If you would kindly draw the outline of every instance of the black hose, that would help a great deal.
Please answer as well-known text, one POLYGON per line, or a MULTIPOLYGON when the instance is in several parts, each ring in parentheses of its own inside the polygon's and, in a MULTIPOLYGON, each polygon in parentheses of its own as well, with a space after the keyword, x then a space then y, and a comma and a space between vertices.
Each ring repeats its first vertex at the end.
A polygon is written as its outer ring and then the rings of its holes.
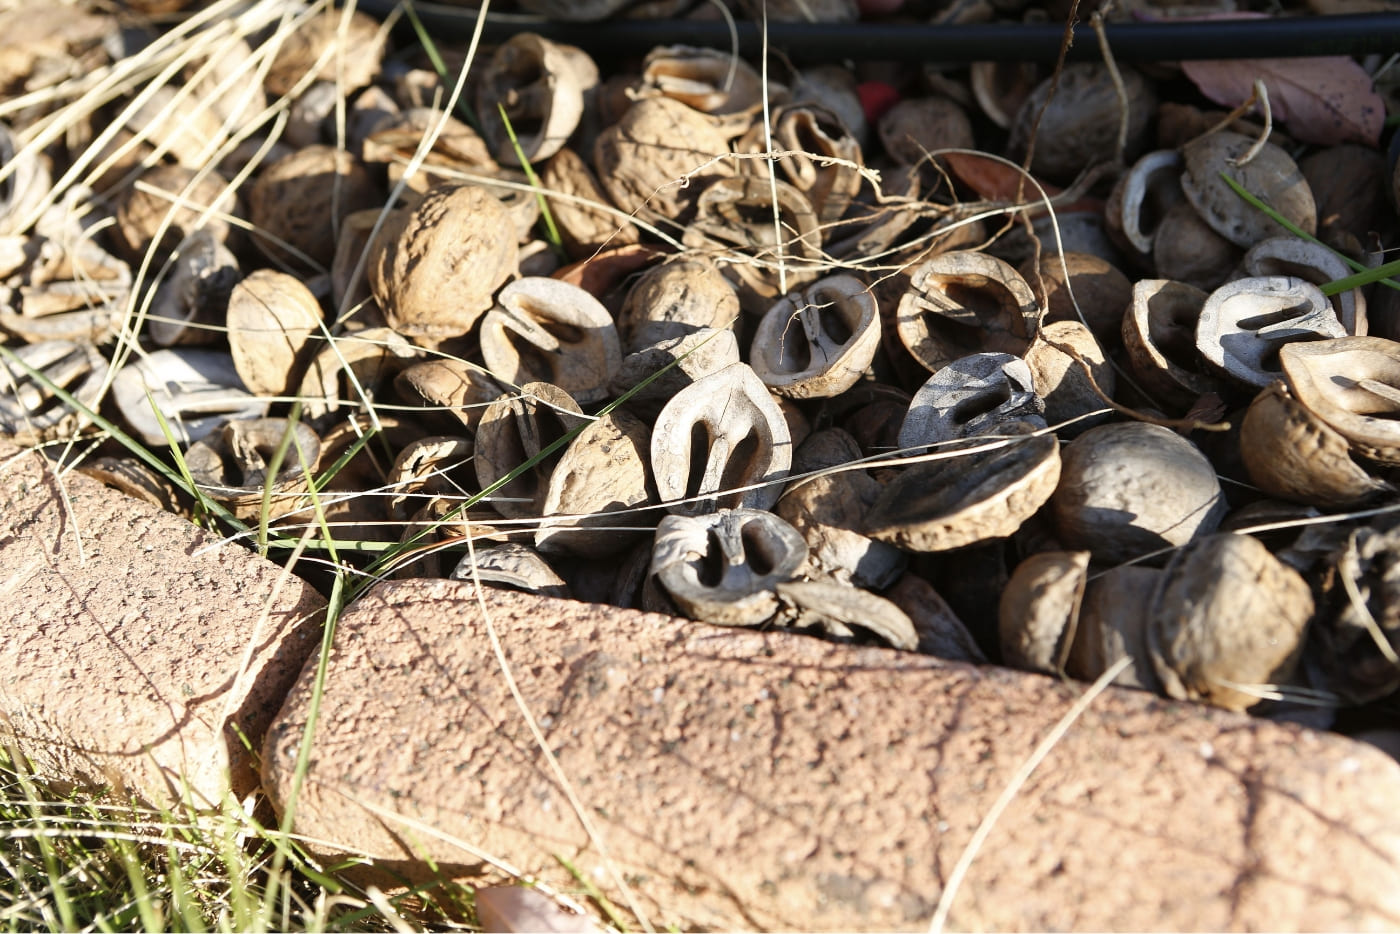
MULTIPOLYGON (((1339 55, 1400 52, 1400 13, 1369 14, 1187 22, 1147 22, 1109 23, 1105 31, 1116 59, 1135 62, 1339 55)), ((989 24, 953 26, 877 23, 843 24, 769 23, 769 46, 796 61, 893 60, 921 62, 1024 61, 1055 61, 1064 35, 1061 24, 989 24)), ((638 57, 657 45, 683 44, 731 49, 731 32, 724 22, 676 20, 615 20, 602 23, 549 22, 536 17, 490 14, 484 29, 484 40, 495 43, 524 30, 580 47, 596 57, 638 57)), ((430 31, 438 38, 464 40, 471 35, 478 13, 467 8, 420 2, 414 6, 430 31)), ((1101 54, 1091 28, 1081 22, 1068 56, 1072 60, 1094 60, 1101 54)), ((762 50, 759 27, 750 21, 737 23, 740 54, 755 56, 762 50)), ((393 9, 395 0, 359 0, 361 10, 383 17, 393 9)))

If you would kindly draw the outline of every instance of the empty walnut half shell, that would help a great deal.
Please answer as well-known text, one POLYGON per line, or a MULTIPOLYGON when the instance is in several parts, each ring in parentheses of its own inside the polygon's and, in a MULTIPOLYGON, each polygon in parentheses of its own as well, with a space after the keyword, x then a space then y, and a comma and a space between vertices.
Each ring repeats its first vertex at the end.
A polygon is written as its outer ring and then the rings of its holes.
POLYGON ((224 505, 239 519, 250 520, 260 517, 265 495, 269 506, 269 516, 276 519, 304 506, 309 475, 314 475, 320 454, 320 439, 306 423, 277 418, 233 419, 191 446, 184 457, 193 480, 203 494, 224 505), (288 432, 292 434, 275 478, 268 475, 276 452, 288 432), (270 485, 270 494, 264 491, 270 485))
POLYGON ((584 556, 608 555, 633 545, 637 533, 650 530, 639 508, 656 501, 656 493, 648 469, 650 431, 647 424, 621 407, 592 421, 575 437, 551 472, 541 514, 546 518, 535 536, 535 546, 546 552, 566 552, 584 556))
POLYGON ((1030 367, 1022 358, 1003 353, 980 353, 961 358, 948 364, 927 380, 914 395, 899 432, 898 443, 901 449, 918 449, 1000 430, 1008 422, 1024 422, 1033 428, 1044 428, 1044 401, 1037 393, 1030 367))
POLYGON ((1285 345, 1278 355, 1288 386, 1297 400, 1348 441, 1362 455, 1389 464, 1400 464, 1400 343, 1368 336, 1285 345))
POLYGON ((1202 356, 1217 368, 1242 383, 1261 388, 1278 378, 1278 355, 1280 346, 1292 342, 1342 337, 1347 335, 1332 306, 1315 285, 1295 277, 1271 276, 1235 280, 1215 290, 1204 304, 1197 324, 1196 345, 1202 356))
POLYGON ((651 438, 651 466, 661 500, 673 514, 696 515, 740 506, 758 509, 770 509, 781 495, 781 481, 788 475, 792 457, 791 433, 782 411, 752 369, 747 364, 737 363, 701 379, 677 393, 658 415, 651 438))
POLYGON ((1036 334, 1040 309, 1032 291, 1020 274, 1007 263, 982 252, 952 251, 930 258, 913 272, 909 291, 900 300, 896 317, 897 335, 916 360, 933 373, 960 357, 986 350, 1023 356, 1036 334))
POLYGON ((0 367, 0 428, 22 446, 66 436, 89 423, 88 419, 53 393, 29 371, 37 371, 49 382, 63 389, 91 410, 96 409, 108 371, 107 363, 91 344, 56 340, 22 346, 15 351, 16 360, 6 359, 0 367))
POLYGON ((477 111, 496 159, 503 164, 517 163, 516 143, 529 161, 540 162, 555 154, 574 132, 584 112, 585 94, 598 84, 598 68, 587 54, 576 47, 554 43, 535 34, 522 31, 498 46, 476 88, 477 111))
POLYGON ((1251 480, 1268 495, 1287 500, 1327 508, 1352 508, 1390 489, 1389 485, 1375 479, 1351 459, 1347 440, 1290 395, 1282 382, 1275 382, 1257 395, 1246 412, 1241 425, 1240 452, 1251 480))
POLYGON ((1216 376, 1204 372, 1204 365, 1196 349, 1195 336, 1200 313, 1209 295, 1191 285, 1166 279, 1143 279, 1133 285, 1131 304, 1122 318, 1122 339, 1134 374, 1148 392, 1162 405, 1184 410, 1204 394, 1221 391, 1222 383, 1216 376))
POLYGON ((703 516, 666 516, 658 526, 652 554, 651 572, 679 608, 692 618, 721 625, 744 626, 760 625, 773 616, 779 606, 775 585, 791 579, 806 557, 806 546, 799 534, 775 515, 764 510, 726 509, 703 516))
POLYGON ((714 49, 675 45, 655 48, 647 54, 642 66, 641 85, 637 92, 641 96, 666 96, 714 118, 719 129, 730 136, 739 136, 751 125, 753 113, 763 105, 763 85, 761 76, 747 61, 714 49))
POLYGON ((490 585, 542 596, 568 599, 571 595, 567 584, 534 549, 519 543, 508 542, 494 545, 480 545, 462 558, 450 575, 451 579, 467 581, 479 580, 490 585))
MULTIPOLYGON (((858 142, 837 115, 818 103, 800 103, 780 107, 773 113, 771 137, 774 150, 786 153, 776 164, 788 182, 806 195, 820 222, 826 224, 840 220, 861 188, 862 152, 858 142)), ((738 145, 741 151, 762 152, 768 149, 760 120, 738 145)))
POLYGON ((1182 157, 1176 150, 1157 150, 1143 155, 1116 183, 1105 207, 1105 224, 1110 237, 1140 266, 1147 267, 1153 256, 1158 226, 1171 208, 1185 199, 1180 184, 1182 157))
MULTIPOLYGON (((546 383, 527 383, 519 392, 501 396, 488 405, 477 428, 475 465, 479 482, 483 490, 497 483, 518 467, 540 455, 542 451, 587 420, 574 398, 560 388, 546 383)), ((546 500, 550 473, 564 454, 559 450, 493 492, 486 499, 503 517, 522 518, 539 516, 546 500)))
POLYGON ((1302 650, 1304 630, 1315 608, 1308 584, 1299 573, 1283 563, 1255 538, 1234 533, 1221 533, 1204 538, 1178 552, 1165 570, 1154 595, 1148 627, 1148 644, 1156 672, 1170 697, 1203 701, 1235 711, 1251 707, 1276 686, 1290 682, 1302 650))
MULTIPOLYGON (((911 551, 940 552, 1011 535, 1050 498, 1060 475, 1060 453, 1055 437, 1045 434, 1006 442, 987 441, 979 450, 949 452, 949 456, 910 467, 888 484, 867 515, 866 534, 911 551)), ((1015 423, 1007 426, 1008 432, 1020 427, 1015 423)))
POLYGON ((388 472, 384 486, 388 489, 387 506, 392 517, 398 521, 405 521, 420 511, 427 502, 440 497, 461 502, 476 490, 476 472, 473 464, 474 444, 470 439, 458 436, 440 435, 419 438, 400 450, 388 472))
POLYGON ((527 277, 514 281, 499 293, 497 307, 488 312, 481 325, 481 351, 487 367, 496 378, 518 385, 528 382, 549 382, 567 391, 580 403, 597 402, 608 396, 608 387, 621 365, 620 341, 611 316, 603 305, 584 289, 553 278, 527 277))
POLYGON ((781 603, 775 620, 781 625, 798 630, 815 629, 830 637, 847 640, 854 636, 853 627, 869 632, 893 648, 913 652, 918 646, 918 634, 910 617, 891 601, 846 583, 827 580, 777 582, 774 588, 781 603))
POLYGON ((132 432, 150 446, 167 446, 171 441, 164 431, 167 427, 177 442, 190 443, 200 440, 226 420, 258 418, 266 414, 268 402, 248 393, 229 355, 219 351, 187 348, 157 351, 124 366, 112 380, 112 398, 132 432), (165 424, 164 429, 151 408, 158 407, 165 424))
POLYGON ((839 274, 820 279, 798 293, 787 295, 765 313, 756 330, 749 355, 754 371, 773 392, 789 398, 835 397, 853 386, 867 371, 880 345, 879 314, 869 288, 853 275, 839 274))
POLYGON ((818 220, 804 192, 788 184, 751 175, 713 181, 699 196, 695 218, 686 229, 682 242, 689 248, 708 253, 727 265, 727 270, 736 283, 741 305, 754 313, 764 313, 779 294, 815 279, 821 240, 818 220))
MULTIPOLYGON (((1292 236, 1280 236, 1261 241, 1247 251, 1242 264, 1246 275, 1254 277, 1277 276, 1292 276, 1320 285, 1348 276, 1352 271, 1339 254, 1319 243, 1292 236)), ((1345 332, 1350 335, 1363 336, 1368 332, 1365 295, 1358 289, 1349 289, 1330 297, 1337 317, 1345 332)))
POLYGON ((163 347, 176 343, 205 344, 214 342, 218 336, 217 328, 225 324, 230 294, 240 276, 237 259, 231 251, 207 230, 198 230, 181 242, 172 260, 173 267, 158 287, 148 315, 147 332, 153 341, 163 347))

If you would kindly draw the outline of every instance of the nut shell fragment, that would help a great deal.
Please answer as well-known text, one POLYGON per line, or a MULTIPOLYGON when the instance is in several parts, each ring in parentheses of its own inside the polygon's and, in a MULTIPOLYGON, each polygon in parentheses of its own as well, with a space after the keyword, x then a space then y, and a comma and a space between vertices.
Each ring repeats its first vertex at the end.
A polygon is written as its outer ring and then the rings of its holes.
POLYGON ((916 552, 941 552, 1011 535, 1050 498, 1060 475, 1060 453, 1055 437, 1047 434, 1004 442, 987 441, 985 449, 968 453, 954 451, 947 457, 911 466, 887 485, 867 515, 866 535, 916 552))
POLYGON ((919 266, 911 275, 910 289, 899 302, 896 320, 898 336, 910 353, 932 373, 959 358, 977 352, 1000 352, 1019 356, 1025 353, 1036 333, 1040 308, 1028 284, 1012 266, 988 254, 968 251, 953 251, 936 256, 919 266))
POLYGON ((256 395, 280 396, 291 388, 298 356, 322 321, 322 310, 313 293, 297 278, 277 270, 259 269, 249 274, 233 288, 229 298, 227 316, 228 338, 234 365, 247 388, 256 395))
POLYGON ((1205 221, 1222 236, 1238 246, 1248 249, 1258 242, 1282 232, 1276 222, 1241 199, 1220 176, 1227 175, 1288 220, 1310 234, 1316 231, 1316 208, 1312 193, 1296 163, 1280 147, 1267 142, 1242 166, 1235 162, 1255 145, 1255 139, 1230 131, 1222 131, 1198 137, 1182 147, 1185 168, 1181 183, 1187 199, 1205 221))
POLYGON ((546 552, 562 551, 583 556, 609 555, 633 545, 637 533, 646 531, 647 523, 638 508, 656 502, 656 493, 648 469, 650 431, 647 424, 621 407, 592 421, 574 438, 551 473, 541 515, 547 518, 535 535, 535 546, 546 552))
POLYGON ((820 279, 798 293, 790 293, 768 310, 755 331, 750 354, 751 364, 759 378, 777 394, 791 398, 834 397, 852 387, 868 370, 881 341, 877 305, 867 286, 854 276, 839 274, 820 279))

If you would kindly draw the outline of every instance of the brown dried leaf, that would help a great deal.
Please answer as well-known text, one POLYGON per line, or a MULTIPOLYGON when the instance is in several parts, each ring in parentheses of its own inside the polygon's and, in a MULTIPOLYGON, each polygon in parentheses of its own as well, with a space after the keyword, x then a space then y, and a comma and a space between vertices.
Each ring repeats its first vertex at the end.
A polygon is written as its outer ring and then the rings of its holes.
POLYGON ((1286 124, 1290 133, 1301 141, 1330 144, 1354 141, 1376 146, 1386 114, 1384 105, 1365 70, 1349 56, 1309 58, 1182 61, 1183 72, 1210 100, 1228 107, 1238 106, 1250 97, 1256 77, 1264 82, 1274 118, 1286 124))

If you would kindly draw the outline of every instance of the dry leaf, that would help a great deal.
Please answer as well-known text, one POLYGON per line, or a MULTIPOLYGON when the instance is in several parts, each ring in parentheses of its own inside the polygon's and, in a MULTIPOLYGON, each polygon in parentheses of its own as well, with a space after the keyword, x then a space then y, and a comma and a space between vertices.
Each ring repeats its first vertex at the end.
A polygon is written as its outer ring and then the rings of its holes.
POLYGON ((1234 108, 1249 98, 1256 78, 1265 82, 1274 119, 1287 125, 1289 133, 1301 141, 1322 144, 1358 142, 1376 146, 1385 117, 1385 106, 1373 87, 1372 79, 1356 61, 1344 56, 1309 58, 1182 61, 1183 71, 1207 98, 1221 105, 1234 108))

